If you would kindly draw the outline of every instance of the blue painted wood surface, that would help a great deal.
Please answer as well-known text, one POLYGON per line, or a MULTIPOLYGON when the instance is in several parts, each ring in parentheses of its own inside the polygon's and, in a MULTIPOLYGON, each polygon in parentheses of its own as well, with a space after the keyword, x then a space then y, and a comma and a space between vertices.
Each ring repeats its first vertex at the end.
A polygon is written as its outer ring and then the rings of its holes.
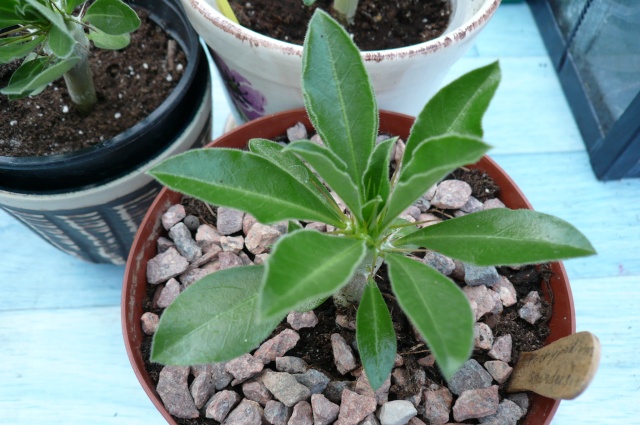
MULTIPOLYGON (((501 59, 503 82, 485 120, 486 140, 495 147, 491 154, 524 191, 536 209, 567 219, 586 234, 600 254, 596 257, 565 262, 574 292, 579 330, 590 330, 602 341, 602 359, 599 371, 589 389, 576 400, 563 402, 553 423, 557 425, 624 423, 638 423, 640 380, 640 257, 640 180, 601 183, 594 179, 582 141, 526 3, 502 5, 469 54, 453 68, 449 79, 496 59, 501 59)), ((165 423, 139 386, 127 359, 120 329, 120 295, 123 267, 88 264, 62 254, 35 236, 6 214, 0 211, 0 424, 160 424, 165 423)), ((216 79, 214 106, 214 135, 221 135, 229 110, 216 79)))

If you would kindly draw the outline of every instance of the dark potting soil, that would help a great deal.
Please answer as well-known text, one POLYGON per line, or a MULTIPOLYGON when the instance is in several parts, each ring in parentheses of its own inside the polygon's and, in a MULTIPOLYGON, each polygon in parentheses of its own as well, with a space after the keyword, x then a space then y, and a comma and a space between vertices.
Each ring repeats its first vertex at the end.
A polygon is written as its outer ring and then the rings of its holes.
MULTIPOLYGON (((140 28, 131 35, 131 43, 126 49, 116 51, 91 48, 90 63, 98 96, 98 103, 87 117, 82 115, 74 108, 62 78, 55 82, 37 96, 11 101, 4 95, 0 95, 0 156, 43 156, 69 152, 92 146, 113 137, 136 124, 156 109, 168 96, 179 81, 187 64, 186 56, 177 43, 152 21, 144 10, 136 9, 142 21, 140 28)), ((19 62, 0 66, 0 87, 6 86, 13 72, 18 67, 19 62)))
MULTIPOLYGON (((297 331, 300 339, 295 347, 287 352, 287 356, 301 357, 311 368, 324 372, 331 380, 342 381, 356 378, 341 375, 335 366, 331 342, 331 334, 339 333, 348 341, 355 341, 355 332, 337 325, 335 319, 337 314, 343 314, 355 323, 356 308, 338 310, 330 299, 314 310, 319 322, 314 328, 304 328, 297 331)), ((432 383, 442 386, 447 385, 436 366, 426 367, 419 364, 418 360, 430 354, 428 347, 416 337, 408 320, 397 303, 390 286, 384 264, 379 271, 377 281, 391 315, 397 338, 397 351, 403 358, 405 367, 411 380, 409 386, 404 388, 390 388, 389 400, 402 399, 418 392, 422 384, 414 380, 419 370, 425 371, 428 386, 432 383)), ((504 308, 502 314, 487 317, 483 320, 492 330, 495 338, 511 333, 512 341, 512 363, 516 363, 521 352, 541 349, 550 331, 547 325, 552 311, 551 304, 543 301, 543 317, 534 326, 520 318, 517 311, 523 306, 520 300, 516 305, 504 308)), ((516 267, 499 267, 497 271, 512 282, 521 301, 531 290, 550 294, 549 282, 551 275, 549 265, 516 267)), ((486 173, 476 170, 459 169, 446 178, 462 179, 472 186, 472 196, 480 199, 494 198, 501 190, 486 173)), ((185 207, 186 213, 198 217, 201 223, 215 225, 215 209, 186 196, 182 203, 185 207)), ((152 336, 145 336, 141 348, 146 368, 156 386, 163 366, 149 362, 152 336)), ((162 309, 154 308, 161 288, 149 286, 142 310, 161 315, 162 309)), ((218 425, 216 421, 202 417, 197 419, 173 418, 177 423, 183 425, 218 425)), ((491 360, 486 350, 474 350, 472 357, 481 364, 491 360)), ((288 326, 285 319, 276 329, 269 338, 278 334, 288 326)), ((504 383, 499 388, 500 398, 506 398, 504 383)), ((447 217, 447 211, 429 211, 447 217)), ((242 395, 241 384, 233 390, 242 395)), ((461 288, 465 282, 455 281, 461 288)))
MULTIPOLYGON (((451 12, 450 0, 408 0, 394 1, 360 0, 354 21, 347 29, 354 37, 355 44, 362 50, 380 50, 396 48, 417 44, 436 38, 442 34, 448 25, 451 12)), ((336 17, 336 14, 332 7, 333 0, 319 0, 311 7, 305 6, 301 0, 231 0, 231 5, 241 25, 267 36, 292 43, 302 45, 309 20, 315 9, 319 7, 336 17)))

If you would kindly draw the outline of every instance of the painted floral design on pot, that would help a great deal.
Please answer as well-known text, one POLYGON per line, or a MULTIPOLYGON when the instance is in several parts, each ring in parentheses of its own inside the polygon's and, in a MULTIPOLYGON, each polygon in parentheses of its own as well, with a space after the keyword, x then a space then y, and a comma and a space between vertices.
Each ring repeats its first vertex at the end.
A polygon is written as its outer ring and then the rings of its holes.
POLYGON ((213 54, 214 59, 218 67, 222 79, 226 87, 228 95, 234 105, 237 112, 243 119, 243 121, 248 121, 265 116, 265 107, 267 103, 266 97, 258 90, 253 87, 251 82, 240 73, 228 67, 222 59, 217 55, 213 54))

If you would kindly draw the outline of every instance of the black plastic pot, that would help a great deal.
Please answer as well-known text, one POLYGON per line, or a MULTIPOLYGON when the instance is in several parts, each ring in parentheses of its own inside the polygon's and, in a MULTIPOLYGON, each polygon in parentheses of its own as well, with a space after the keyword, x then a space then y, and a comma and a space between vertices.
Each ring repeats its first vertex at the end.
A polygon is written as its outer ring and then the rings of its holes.
POLYGON ((54 246, 67 253, 90 262, 124 264, 134 236, 146 210, 160 189, 160 185, 146 173, 151 167, 170 156, 193 147, 199 147, 208 142, 211 134, 211 92, 209 64, 197 35, 190 25, 178 0, 131 0, 130 3, 147 9, 152 19, 178 42, 187 56, 187 67, 178 85, 157 109, 133 127, 113 138, 93 147, 62 155, 25 158, 0 157, 0 207, 13 216, 54 246))
POLYGON ((210 77, 205 57, 199 42, 198 36, 191 27, 178 1, 174 0, 130 0, 129 4, 139 6, 149 11, 152 20, 171 35, 180 45, 189 60, 182 78, 168 98, 154 111, 147 117, 128 130, 95 146, 72 152, 58 155, 34 157, 0 157, 0 189, 23 193, 43 192, 54 193, 103 183, 118 177, 151 158, 167 147, 193 118, 204 94, 202 88, 206 86, 210 77))

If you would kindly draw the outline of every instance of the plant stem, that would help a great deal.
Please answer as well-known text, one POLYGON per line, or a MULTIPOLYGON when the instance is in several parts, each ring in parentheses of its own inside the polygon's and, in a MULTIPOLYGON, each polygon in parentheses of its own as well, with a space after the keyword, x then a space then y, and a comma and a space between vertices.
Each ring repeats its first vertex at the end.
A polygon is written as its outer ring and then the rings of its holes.
POLYGON ((358 6, 358 0, 334 0, 333 8, 335 9, 338 14, 338 18, 345 26, 349 25, 353 23, 355 14, 358 6))
POLYGON ((360 301, 369 278, 375 275, 382 264, 382 259, 377 253, 377 249, 368 249, 366 256, 357 268, 353 276, 350 281, 333 295, 334 303, 340 306, 345 307, 349 305, 358 304, 360 301))
POLYGON ((83 114, 88 114, 97 101, 97 97, 92 74, 89 64, 89 42, 83 29, 80 25, 77 25, 73 32, 75 38, 79 43, 75 49, 75 55, 79 57, 80 61, 63 76, 65 80, 71 99, 76 105, 77 109, 83 114))

